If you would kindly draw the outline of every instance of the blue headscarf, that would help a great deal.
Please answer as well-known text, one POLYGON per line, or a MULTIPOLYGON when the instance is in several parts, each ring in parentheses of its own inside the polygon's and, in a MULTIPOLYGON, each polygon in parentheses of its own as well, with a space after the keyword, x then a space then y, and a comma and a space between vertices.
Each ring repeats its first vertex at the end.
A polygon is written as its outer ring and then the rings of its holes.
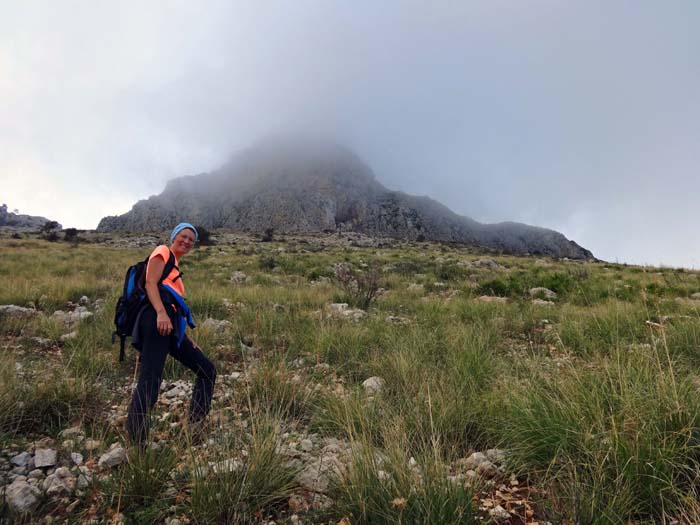
POLYGON ((193 225, 189 223, 184 222, 179 224, 175 227, 170 235, 170 242, 174 241, 175 237, 184 229, 190 229, 194 232, 195 236, 195 241, 199 240, 198 239, 198 233, 196 229, 193 225))

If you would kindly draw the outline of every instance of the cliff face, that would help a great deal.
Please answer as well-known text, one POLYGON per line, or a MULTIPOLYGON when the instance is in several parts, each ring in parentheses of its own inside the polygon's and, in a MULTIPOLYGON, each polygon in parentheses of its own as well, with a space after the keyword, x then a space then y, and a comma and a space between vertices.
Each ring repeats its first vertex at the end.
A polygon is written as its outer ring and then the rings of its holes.
POLYGON ((288 141, 268 141, 238 154, 226 165, 216 172, 179 178, 169 182, 161 194, 139 202, 127 214, 102 218, 97 231, 155 231, 166 230, 183 220, 209 228, 226 228, 249 232, 261 232, 268 228, 287 233, 308 233, 343 230, 399 238, 459 242, 497 249, 507 253, 526 253, 575 258, 592 258, 592 254, 557 232, 516 223, 483 224, 456 214, 436 201, 389 190, 376 181, 372 172, 355 154, 337 145, 288 141))

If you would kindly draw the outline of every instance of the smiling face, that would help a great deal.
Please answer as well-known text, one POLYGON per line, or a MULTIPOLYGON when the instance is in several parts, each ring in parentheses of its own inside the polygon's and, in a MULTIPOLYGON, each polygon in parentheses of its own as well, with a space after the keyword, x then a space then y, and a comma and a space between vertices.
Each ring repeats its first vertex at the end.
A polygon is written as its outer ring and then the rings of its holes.
POLYGON ((171 244, 170 248, 178 259, 189 252, 195 243, 195 233, 191 229, 185 228, 177 234, 171 244))

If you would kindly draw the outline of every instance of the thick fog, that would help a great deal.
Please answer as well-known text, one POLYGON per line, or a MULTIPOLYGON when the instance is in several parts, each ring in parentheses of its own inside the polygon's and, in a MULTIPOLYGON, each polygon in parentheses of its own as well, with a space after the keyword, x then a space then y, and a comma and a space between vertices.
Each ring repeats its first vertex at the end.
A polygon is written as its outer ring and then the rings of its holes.
POLYGON ((23 213, 45 216, 72 227, 95 228, 101 216, 124 213, 138 200, 160 192, 169 178, 214 170, 239 150, 270 134, 299 133, 327 136, 350 147, 373 168, 378 180, 389 188, 435 198, 457 212, 485 222, 511 220, 556 229, 605 260, 699 267, 700 187, 700 4, 692 1, 579 2, 543 1, 342 2, 338 1, 220 2, 0 1, 0 202, 23 213))

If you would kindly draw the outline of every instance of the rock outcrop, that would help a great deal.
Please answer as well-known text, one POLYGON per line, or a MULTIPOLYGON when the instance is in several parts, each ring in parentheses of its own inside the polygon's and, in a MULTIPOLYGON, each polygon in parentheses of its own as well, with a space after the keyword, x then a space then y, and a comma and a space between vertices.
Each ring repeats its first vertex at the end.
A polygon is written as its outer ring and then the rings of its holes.
MULTIPOLYGON (((7 205, 3 203, 0 207, 0 227, 5 227, 23 230, 37 230, 42 228, 47 222, 51 222, 49 219, 38 216, 25 215, 12 212, 8 212, 7 205)), ((56 229, 60 229, 62 225, 56 223, 56 229)))
POLYGON ((208 228, 224 228, 247 232, 263 232, 270 228, 279 233, 306 233, 352 231, 372 235, 412 240, 428 240, 462 243, 489 248, 506 253, 534 254, 581 259, 592 258, 592 253, 554 231, 511 222, 484 224, 456 214, 441 204, 427 197, 418 197, 387 189, 376 180, 370 168, 353 153, 337 145, 288 140, 275 140, 261 143, 236 155, 229 163, 216 172, 178 178, 170 181, 161 194, 139 202, 127 214, 102 218, 97 231, 165 231, 183 219, 208 228))

